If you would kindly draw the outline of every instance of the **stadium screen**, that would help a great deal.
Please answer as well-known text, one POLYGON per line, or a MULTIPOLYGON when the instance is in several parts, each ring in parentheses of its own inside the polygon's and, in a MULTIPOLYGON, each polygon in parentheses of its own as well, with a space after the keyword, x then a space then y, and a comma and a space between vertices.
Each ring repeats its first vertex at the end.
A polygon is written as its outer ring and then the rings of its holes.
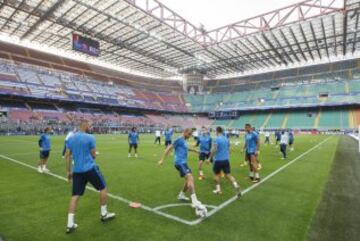
POLYGON ((73 50, 85 53, 89 55, 98 57, 100 54, 100 46, 99 42, 89 38, 73 33, 72 38, 73 38, 73 42, 72 47, 73 45, 73 50))
POLYGON ((239 118, 239 112, 237 111, 218 111, 216 112, 209 112, 209 113, 208 117, 212 119, 235 119, 239 118))

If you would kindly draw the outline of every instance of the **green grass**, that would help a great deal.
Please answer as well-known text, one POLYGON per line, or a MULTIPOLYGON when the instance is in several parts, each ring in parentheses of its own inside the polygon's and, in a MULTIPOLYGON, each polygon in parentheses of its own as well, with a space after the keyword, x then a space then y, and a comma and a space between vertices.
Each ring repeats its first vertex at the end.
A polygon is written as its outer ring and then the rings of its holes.
POLYGON ((359 214, 360 210, 359 202, 360 204, 360 163, 358 142, 350 137, 342 137, 339 142, 339 147, 336 153, 332 169, 321 201, 317 209, 309 234, 309 241, 341 240, 354 241, 359 240, 360 230, 359 228, 360 218, 359 214))
MULTIPOLYGON (((338 141, 338 137, 330 137, 330 139, 313 151, 304 156, 292 165, 248 193, 241 199, 231 204, 197 225, 189 226, 141 209, 130 209, 126 204, 114 199, 109 199, 109 210, 117 212, 118 217, 113 221, 103 225, 99 220, 98 194, 88 190, 80 201, 76 218, 79 227, 75 234, 67 235, 64 232, 68 202, 70 197, 70 184, 47 175, 41 175, 30 169, 11 162, 0 157, 0 235, 7 240, 150 240, 155 241, 172 240, 196 240, 271 241, 293 241, 306 240, 309 226, 324 189, 338 141)), ((183 182, 174 168, 170 157, 162 168, 155 165, 165 147, 153 145, 153 136, 141 136, 139 159, 127 158, 127 148, 126 136, 104 135, 97 137, 97 148, 100 153, 97 162, 107 182, 110 193, 139 202, 153 208, 161 205, 177 203, 176 196, 183 182)), ((287 161, 281 160, 278 149, 274 145, 262 146, 260 158, 264 167, 261 171, 263 178, 327 138, 329 136, 296 136, 295 151, 290 153, 287 161)), ((38 157, 37 137, 0 137, 0 155, 4 155, 36 167, 38 157)), ((217 206, 231 198, 234 194, 230 184, 223 182, 223 196, 212 195, 213 184, 210 166, 205 166, 206 181, 196 181, 197 197, 204 203, 217 206)), ((53 149, 49 162, 49 170, 64 177, 65 173, 64 160, 60 158, 64 137, 52 137, 53 149)), ((244 189, 252 185, 247 179, 247 168, 239 168, 244 156, 240 152, 240 146, 233 146, 231 158, 232 172, 244 189)), ((191 207, 174 207, 163 211, 187 220, 197 220, 191 207)), ((197 171, 197 158, 192 153, 189 163, 195 175, 197 171)))

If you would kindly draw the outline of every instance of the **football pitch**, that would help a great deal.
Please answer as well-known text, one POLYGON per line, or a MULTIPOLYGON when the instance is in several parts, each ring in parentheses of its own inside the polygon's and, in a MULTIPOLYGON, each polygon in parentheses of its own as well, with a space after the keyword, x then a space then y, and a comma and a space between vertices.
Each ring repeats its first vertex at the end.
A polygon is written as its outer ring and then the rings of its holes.
MULTIPOLYGON (((243 136, 238 139, 231 139, 232 145, 231 160, 232 172, 239 182, 243 190, 243 197, 239 199, 235 198, 232 186, 223 179, 222 183, 223 195, 214 195, 212 191, 214 187, 211 166, 205 165, 206 180, 197 181, 197 154, 190 154, 189 165, 192 169, 196 180, 196 190, 199 200, 208 206, 209 214, 206 219, 199 219, 188 203, 179 202, 176 198, 183 182, 173 165, 172 156, 160 168, 157 164, 164 150, 164 146, 153 145, 154 135, 140 135, 139 158, 127 158, 127 135, 97 135, 97 162, 106 180, 110 195, 108 207, 110 212, 116 212, 117 216, 115 220, 105 224, 100 222, 98 196, 90 187, 80 201, 75 219, 79 226, 76 232, 69 235, 65 234, 68 202, 70 198, 71 186, 65 179, 65 161, 61 158, 64 136, 52 136, 52 150, 49 161, 50 174, 38 174, 35 169, 38 161, 37 136, 0 137, 0 236, 6 240, 147 240, 151 241, 180 240, 202 240, 261 241, 278 240, 291 241, 308 240, 309 229, 327 181, 339 140, 339 136, 313 135, 297 135, 295 141, 295 150, 289 153, 287 160, 282 160, 278 148, 274 145, 261 145, 260 159, 263 166, 261 173, 262 181, 254 186, 247 178, 248 167, 239 167, 244 158, 240 151, 243 144, 243 136), (127 207, 130 201, 142 203, 142 208, 134 209, 127 207), (238 140, 240 145, 233 145, 238 140)), ((194 145, 193 140, 189 140, 189 145, 194 145)))

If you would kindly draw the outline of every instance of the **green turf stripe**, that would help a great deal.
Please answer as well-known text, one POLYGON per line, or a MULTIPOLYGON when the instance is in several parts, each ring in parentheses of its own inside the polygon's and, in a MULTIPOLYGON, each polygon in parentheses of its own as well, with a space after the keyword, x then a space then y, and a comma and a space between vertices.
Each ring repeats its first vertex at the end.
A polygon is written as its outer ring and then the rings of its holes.
POLYGON ((321 201, 318 207, 309 231, 308 241, 326 241, 330 240, 337 241, 344 241, 359 240, 360 234, 360 204, 360 161, 357 142, 349 137, 342 137, 340 140, 333 164, 332 170, 321 201))

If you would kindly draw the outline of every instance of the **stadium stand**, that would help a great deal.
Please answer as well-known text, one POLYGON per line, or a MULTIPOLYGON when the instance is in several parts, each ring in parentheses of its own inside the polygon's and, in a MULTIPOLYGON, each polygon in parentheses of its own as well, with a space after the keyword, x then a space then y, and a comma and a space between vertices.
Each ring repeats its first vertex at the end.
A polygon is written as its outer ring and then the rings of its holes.
POLYGON ((18 65, 6 60, 0 60, 1 69, 0 78, 0 93, 5 94, 15 94, 32 96, 37 98, 64 99, 76 101, 91 102, 113 105, 122 105, 139 108, 181 112, 186 112, 187 109, 180 94, 170 94, 158 92, 154 93, 147 91, 135 89, 130 87, 92 79, 62 71, 52 70, 42 67, 37 67, 32 65, 24 64, 18 65))

